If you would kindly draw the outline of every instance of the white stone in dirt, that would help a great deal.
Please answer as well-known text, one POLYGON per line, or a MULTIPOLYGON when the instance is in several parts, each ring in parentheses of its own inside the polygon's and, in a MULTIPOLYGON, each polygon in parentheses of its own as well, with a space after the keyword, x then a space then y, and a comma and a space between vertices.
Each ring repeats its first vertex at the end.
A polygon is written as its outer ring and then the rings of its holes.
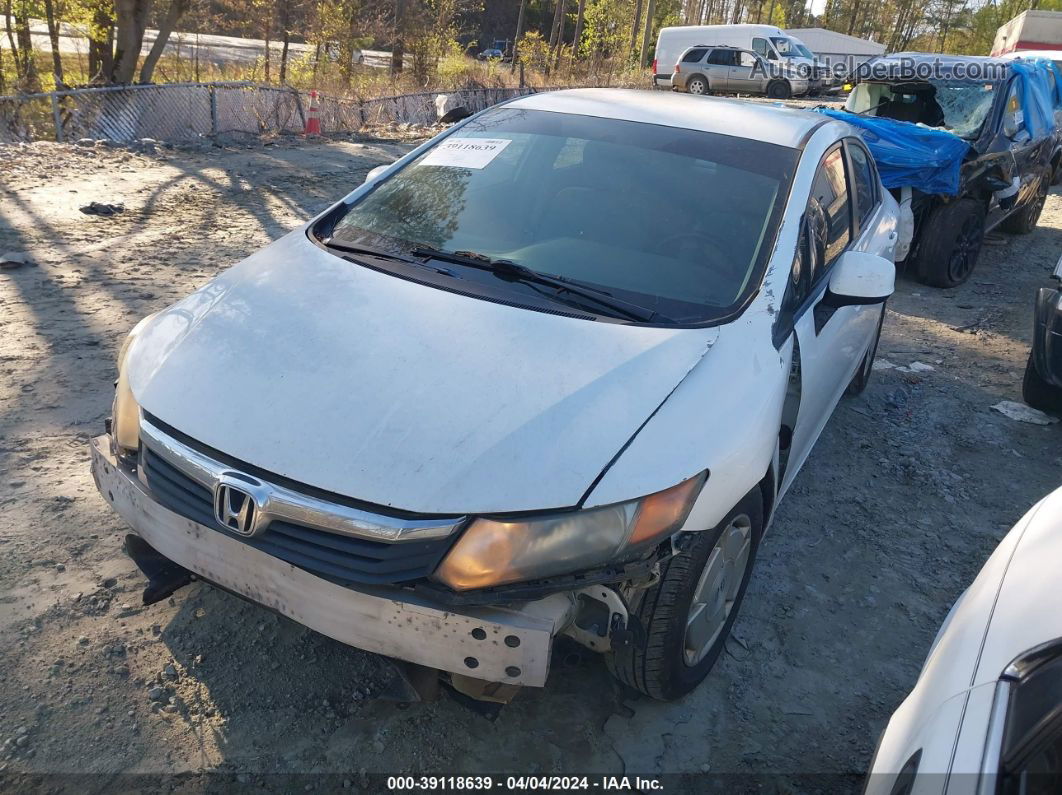
POLYGON ((1027 423, 1044 426, 1059 422, 1059 419, 1022 403, 1004 400, 990 407, 1013 420, 1027 423))
POLYGON ((12 269, 24 266, 33 265, 34 263, 30 256, 24 252, 16 252, 12 251, 3 253, 0 257, 0 269, 12 269))
MULTIPOLYGON (((910 372, 925 372, 934 370, 935 368, 928 364, 918 361, 914 361, 905 369, 910 372)), ((905 368, 899 368, 902 370, 905 368)))

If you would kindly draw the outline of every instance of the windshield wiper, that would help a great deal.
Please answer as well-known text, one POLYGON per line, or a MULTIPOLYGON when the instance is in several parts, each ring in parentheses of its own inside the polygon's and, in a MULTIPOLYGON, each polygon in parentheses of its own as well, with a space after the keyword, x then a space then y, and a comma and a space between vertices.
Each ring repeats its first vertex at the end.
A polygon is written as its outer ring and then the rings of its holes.
POLYGON ((321 244, 330 249, 346 253, 365 256, 374 258, 402 262, 430 270, 437 273, 458 278, 454 272, 448 269, 436 267, 426 263, 423 259, 419 259, 380 248, 366 245, 355 245, 339 242, 332 238, 321 239, 321 244))
POLYGON ((552 287, 556 292, 545 297, 569 303, 574 303, 558 294, 566 293, 584 301, 591 301, 605 308, 642 322, 658 321, 671 323, 676 322, 652 309, 616 298, 606 291, 576 282, 564 277, 544 274, 508 259, 495 259, 481 253, 469 251, 447 251, 428 246, 417 246, 411 252, 416 256, 428 257, 491 272, 503 280, 552 287))

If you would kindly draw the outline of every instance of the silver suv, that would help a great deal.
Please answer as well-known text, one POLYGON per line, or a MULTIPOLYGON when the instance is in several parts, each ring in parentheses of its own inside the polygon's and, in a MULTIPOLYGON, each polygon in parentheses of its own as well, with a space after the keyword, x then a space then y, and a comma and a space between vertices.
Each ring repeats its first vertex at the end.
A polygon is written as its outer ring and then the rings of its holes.
POLYGON ((716 92, 721 92, 764 95, 777 99, 787 99, 793 96, 807 94, 809 89, 809 79, 792 67, 770 64, 753 51, 730 46, 694 46, 683 52, 672 76, 672 88, 676 90, 701 95, 716 92))

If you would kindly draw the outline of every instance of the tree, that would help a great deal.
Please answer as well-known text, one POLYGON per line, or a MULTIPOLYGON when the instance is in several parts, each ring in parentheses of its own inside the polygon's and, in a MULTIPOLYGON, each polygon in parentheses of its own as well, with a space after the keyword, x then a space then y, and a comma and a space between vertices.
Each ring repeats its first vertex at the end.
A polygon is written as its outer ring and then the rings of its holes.
POLYGON ((142 64, 139 76, 139 83, 144 84, 152 82, 154 70, 178 21, 188 9, 190 0, 172 0, 162 21, 156 38, 148 54, 142 64))
POLYGON ((146 29, 148 16, 151 10, 152 0, 115 0, 116 18, 116 26, 114 60, 110 78, 111 83, 127 84, 132 82, 143 41, 143 36, 146 29))
POLYGON ((523 34, 524 22, 527 4, 527 0, 520 0, 516 31, 514 39, 512 61, 510 71, 512 74, 515 70, 519 54, 518 47, 520 41, 523 34))
POLYGON ((56 90, 64 87, 63 69, 59 45, 59 29, 57 24, 54 0, 44 0, 45 11, 49 37, 53 68, 53 74, 56 90))
POLYGON ((641 68, 647 65, 648 50, 652 35, 656 0, 647 0, 647 6, 644 33, 638 66, 641 68))

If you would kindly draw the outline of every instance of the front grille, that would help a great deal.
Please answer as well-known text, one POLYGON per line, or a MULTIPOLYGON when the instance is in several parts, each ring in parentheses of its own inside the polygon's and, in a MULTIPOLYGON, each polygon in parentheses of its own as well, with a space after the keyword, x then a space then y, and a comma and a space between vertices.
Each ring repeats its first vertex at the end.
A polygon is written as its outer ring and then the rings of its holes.
POLYGON ((309 572, 340 584, 396 584, 422 579, 433 571, 453 541, 453 537, 397 543, 389 543, 351 537, 274 519, 262 535, 250 538, 231 533, 215 520, 212 492, 144 445, 142 449, 141 464, 144 478, 154 497, 167 508, 190 519, 309 572))

